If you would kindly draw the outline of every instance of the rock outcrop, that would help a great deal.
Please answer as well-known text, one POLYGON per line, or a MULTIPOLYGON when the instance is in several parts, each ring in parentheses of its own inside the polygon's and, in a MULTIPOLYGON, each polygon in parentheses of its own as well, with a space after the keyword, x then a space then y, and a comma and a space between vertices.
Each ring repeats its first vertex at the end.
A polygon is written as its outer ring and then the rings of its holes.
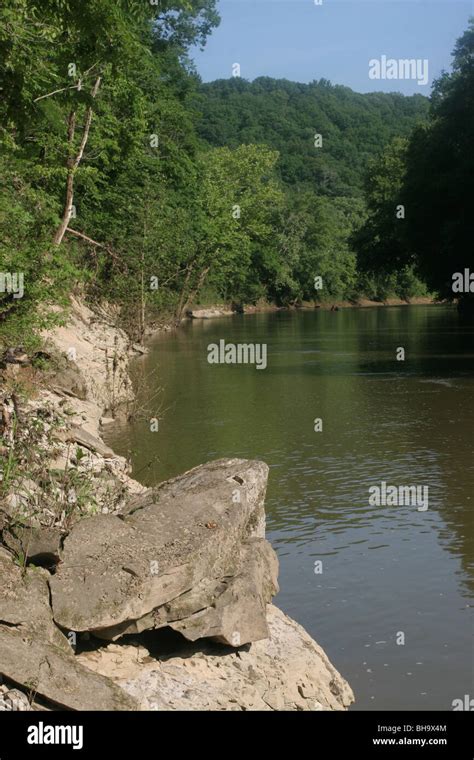
POLYGON ((293 711, 345 710, 353 701, 353 694, 348 684, 331 664, 323 651, 301 627, 272 604, 267 609, 269 637, 237 650, 226 650, 209 642, 198 645, 187 644, 175 655, 151 657, 145 646, 112 644, 94 652, 82 653, 77 659, 98 673, 111 678, 138 701, 143 710, 293 711))
POLYGON ((237 459, 216 461, 203 465, 129 500, 122 514, 85 518, 74 524, 59 553, 61 559, 53 575, 41 568, 20 568, 6 549, 0 549, 0 673, 8 682, 44 699, 50 708, 126 710, 343 710, 354 700, 351 689, 308 634, 269 602, 278 589, 276 555, 264 537, 265 523, 264 502, 268 470, 264 463, 237 459), (152 654, 146 647, 159 628, 170 628, 181 634, 171 655, 154 642, 152 654), (82 631, 97 642, 91 651, 75 651, 82 631), (98 643, 108 638, 118 643, 98 643), (135 645, 128 644, 133 633, 135 645))
POLYGON ((64 630, 89 631, 103 638, 115 639, 122 635, 169 625, 191 640, 211 636, 235 647, 267 636, 266 605, 277 591, 278 564, 272 548, 264 538, 264 505, 268 468, 264 463, 241 460, 220 460, 196 468, 153 489, 132 501, 122 516, 103 515, 78 521, 65 540, 61 563, 50 581, 54 619, 64 630))
POLYGON ((228 316, 233 316, 236 312, 229 309, 223 306, 224 307, 217 307, 201 309, 196 309, 188 310, 186 314, 189 318, 194 319, 211 319, 219 317, 228 316))
POLYGON ((33 562, 41 555, 58 555, 53 545, 58 535, 62 538, 73 523, 90 514, 118 512, 130 495, 145 492, 145 488, 129 476, 130 466, 124 457, 119 456, 104 443, 101 436, 102 426, 109 419, 106 415, 134 398, 132 386, 128 371, 129 353, 136 353, 124 332, 111 324, 110 315, 94 313, 80 301, 72 300, 68 323, 45 334, 45 350, 37 353, 46 363, 42 386, 36 387, 27 400, 14 391, 15 383, 22 382, 24 372, 27 383, 31 383, 29 356, 24 368, 15 354, 15 364, 8 360, 0 371, 0 454, 0 477, 3 461, 9 460, 22 465, 9 469, 9 492, 3 491, 0 509, 11 518, 14 528, 0 524, 4 542, 18 557, 25 556, 33 562))
POLYGON ((64 371, 57 374, 53 388, 93 402, 103 410, 116 408, 121 403, 134 400, 134 393, 128 370, 130 343, 125 332, 112 325, 112 314, 94 312, 79 300, 72 299, 68 322, 63 326, 57 327, 45 336, 48 342, 67 357, 68 362, 64 371))

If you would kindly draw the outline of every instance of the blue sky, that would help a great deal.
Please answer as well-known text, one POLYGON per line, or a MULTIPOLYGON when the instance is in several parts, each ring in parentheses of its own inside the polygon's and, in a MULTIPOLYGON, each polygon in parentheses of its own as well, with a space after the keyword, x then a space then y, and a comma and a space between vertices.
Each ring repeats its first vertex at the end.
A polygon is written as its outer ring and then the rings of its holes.
POLYGON ((231 77, 233 63, 240 63, 242 77, 251 80, 259 76, 268 76, 306 82, 324 77, 335 84, 344 84, 359 92, 378 91, 399 91, 407 94, 418 93, 429 95, 431 82, 442 70, 450 67, 452 49, 456 40, 466 28, 469 16, 474 15, 474 1, 457 0, 322 0, 322 5, 315 5, 315 0, 219 0, 219 9, 222 19, 220 27, 213 32, 204 51, 193 50, 192 56, 203 81, 231 77), (396 59, 428 59, 429 83, 421 86, 411 79, 383 80, 368 79, 369 59, 380 59, 382 55, 396 59))

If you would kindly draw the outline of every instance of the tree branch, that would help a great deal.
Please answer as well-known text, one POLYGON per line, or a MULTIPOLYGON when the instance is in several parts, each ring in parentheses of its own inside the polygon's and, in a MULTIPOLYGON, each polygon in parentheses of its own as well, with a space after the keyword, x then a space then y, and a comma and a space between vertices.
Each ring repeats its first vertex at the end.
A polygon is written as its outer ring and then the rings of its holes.
POLYGON ((85 234, 80 232, 73 229, 68 226, 66 229, 66 232, 78 237, 93 245, 97 247, 104 248, 105 250, 106 246, 99 242, 94 240, 85 234))
POLYGON ((39 96, 32 101, 35 103, 43 99, 51 97, 55 95, 56 94, 63 92, 67 90, 76 89, 80 90, 81 88, 81 84, 79 81, 77 84, 62 88, 56 90, 46 94, 39 96))
MULTIPOLYGON (((33 100, 34 103, 46 98, 48 98, 65 91, 72 89, 77 89, 79 92, 82 88, 82 82, 88 75, 98 64, 97 62, 87 69, 81 77, 76 84, 58 89, 43 95, 39 96, 33 100)), ((95 95, 92 96, 95 97, 95 95)))
POLYGON ((66 232, 77 237, 94 246, 105 250, 114 260, 118 262, 123 269, 127 270, 127 266, 122 260, 110 247, 105 244, 98 242, 81 232, 73 229, 68 226, 65 231, 66 232))

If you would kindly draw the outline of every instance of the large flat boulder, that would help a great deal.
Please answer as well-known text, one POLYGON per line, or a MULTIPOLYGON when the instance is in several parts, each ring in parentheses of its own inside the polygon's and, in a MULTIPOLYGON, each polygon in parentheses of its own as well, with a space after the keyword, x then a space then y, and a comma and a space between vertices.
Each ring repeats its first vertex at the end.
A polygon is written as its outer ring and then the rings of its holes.
POLYGON ((103 638, 115 639, 122 635, 174 623, 186 635, 193 639, 199 636, 214 636, 235 646, 266 636, 265 605, 276 591, 276 559, 270 545, 264 541, 265 520, 264 505, 268 468, 263 462, 232 459, 213 462, 196 468, 155 488, 132 500, 122 516, 102 515, 84 519, 75 525, 65 541, 61 564, 50 582, 54 620, 64 629, 75 631, 92 631, 103 638), (182 613, 184 604, 189 618, 204 609, 204 613, 185 624, 182 613), (249 561, 249 553, 254 552, 254 559, 249 561))

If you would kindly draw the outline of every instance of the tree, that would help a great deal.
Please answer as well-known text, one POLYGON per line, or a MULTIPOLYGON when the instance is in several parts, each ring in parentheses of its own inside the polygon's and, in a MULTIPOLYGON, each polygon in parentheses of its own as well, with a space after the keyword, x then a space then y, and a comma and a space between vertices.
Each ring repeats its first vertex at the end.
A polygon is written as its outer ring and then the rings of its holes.
MULTIPOLYGON (((415 253, 419 271, 431 287, 445 297, 453 298, 452 275, 474 265, 472 242, 474 235, 474 220, 472 212, 474 201, 474 158, 472 148, 472 137, 474 130, 474 19, 470 20, 468 29, 457 42, 453 54, 453 70, 451 74, 444 73, 434 85, 429 126, 416 130, 410 143, 407 156, 407 171, 404 191, 409 212, 406 237, 408 245, 415 253)), ((471 299, 473 294, 464 294, 471 299)))
MULTIPOLYGON (((474 158, 471 145, 474 126, 474 19, 468 29, 457 42, 453 54, 453 71, 442 75, 433 87, 429 123, 416 127, 408 142, 397 140, 389 146, 378 161, 371 166, 367 182, 368 219, 354 238, 361 268, 370 274, 390 276, 400 271, 402 281, 412 280, 416 284, 415 273, 442 297, 453 298, 453 274, 473 266, 472 240, 474 235, 474 220, 472 214, 474 195, 472 177, 474 173, 474 158), (403 217, 398 217, 396 211, 403 206, 403 217)), ((461 301, 473 299, 473 293, 462 294, 461 301)))
POLYGON ((220 293, 239 298, 244 294, 252 263, 252 253, 256 247, 265 245, 272 234, 272 218, 284 198, 272 175, 279 155, 265 146, 242 145, 234 150, 219 148, 205 152, 199 157, 197 179, 199 190, 196 206, 193 211, 194 221, 194 251, 185 266, 185 273, 177 313, 178 319, 185 309, 186 305, 194 299, 207 281, 220 293))
POLYGON ((403 228, 405 224, 405 211, 406 207, 403 190, 406 168, 406 159, 408 140, 396 137, 384 150, 379 157, 370 161, 365 182, 365 195, 367 207, 367 217, 363 225, 354 236, 353 241, 358 253, 358 260, 362 270, 370 273, 385 272, 393 272, 408 263, 407 252, 403 242, 403 228))

